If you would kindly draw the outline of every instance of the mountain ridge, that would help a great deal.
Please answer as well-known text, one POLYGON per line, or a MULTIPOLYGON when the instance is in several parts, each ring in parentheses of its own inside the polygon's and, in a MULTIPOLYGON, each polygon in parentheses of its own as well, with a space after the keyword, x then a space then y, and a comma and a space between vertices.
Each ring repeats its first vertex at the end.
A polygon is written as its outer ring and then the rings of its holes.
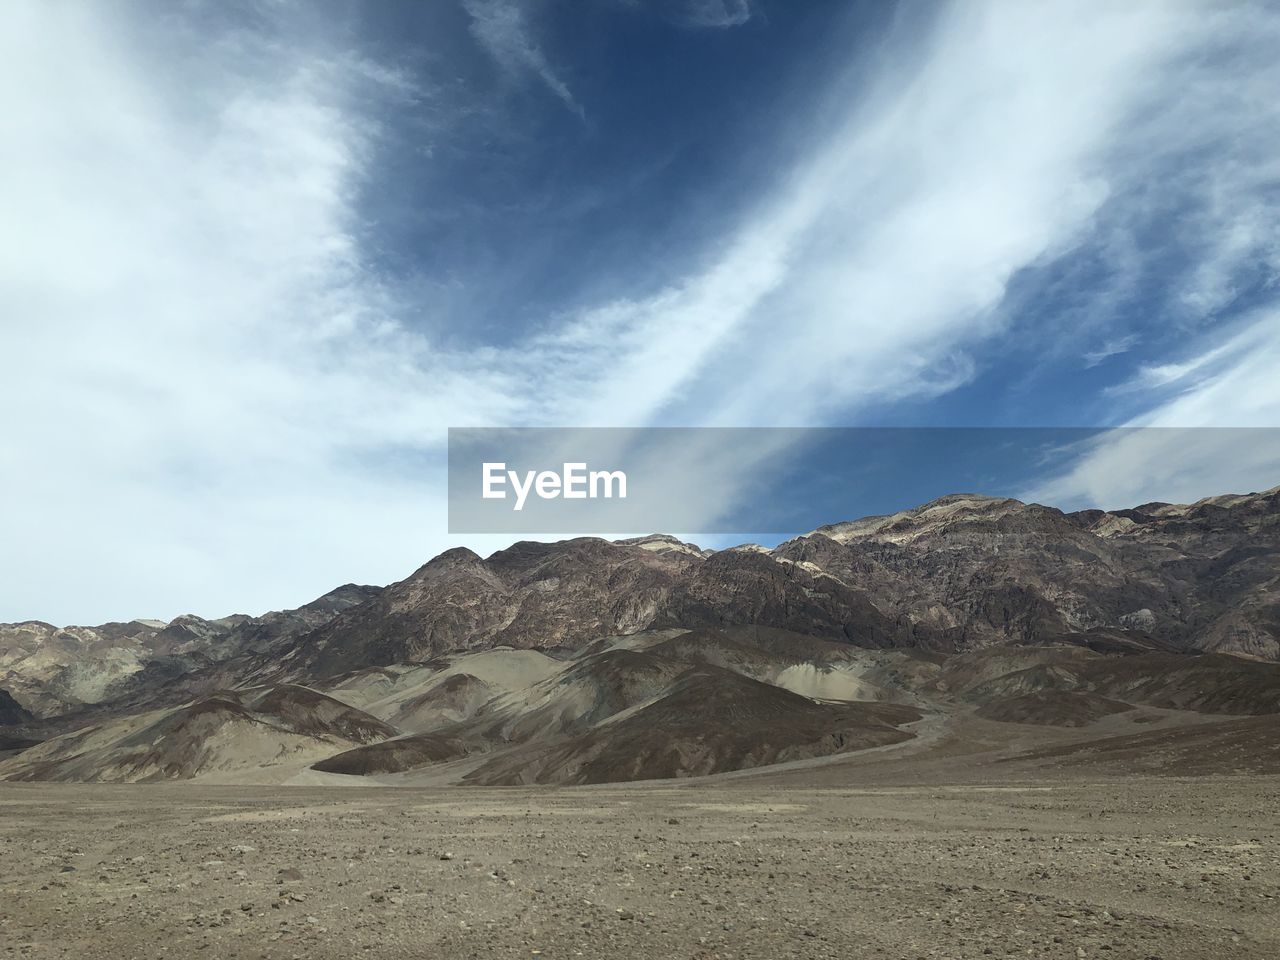
POLYGON ((372 666, 425 661, 449 652, 507 646, 551 651, 578 648, 599 638, 648 630, 756 625, 864 647, 960 651, 988 646, 1062 642, 1141 649, 1231 652, 1268 660, 1280 656, 1280 487, 1258 493, 1218 495, 1187 504, 1148 503, 1127 510, 1074 512, 974 493, 950 494, 897 513, 825 525, 770 549, 751 544, 712 552, 662 533, 616 541, 585 536, 556 542, 519 541, 484 558, 464 546, 441 552, 402 580, 381 588, 346 584, 292 611, 208 620, 187 614, 162 625, 144 620, 60 629, 39 621, 0 625, 0 683, 23 708, 43 718, 112 704, 137 705, 251 683, 305 682, 372 666))
POLYGON ((1209 774, 1216 764, 1193 757, 1220 742, 1233 767, 1270 770, 1276 751, 1248 746, 1247 731, 1272 729, 1280 708, 1280 490, 1118 511, 1064 511, 1004 498, 959 493, 898 513, 828 525, 769 549, 751 544, 712 552, 665 535, 517 542, 484 558, 464 546, 445 551, 386 588, 343 586, 296 610, 207 620, 188 615, 163 624, 141 621, 61 630, 36 622, 0 627, 0 689, 13 692, 0 738, 0 779, 259 782, 438 783, 482 785, 578 784, 742 774, 759 767, 853 763, 862 756, 945 757, 952 748, 990 763, 1115 766, 1114 758, 1153 743, 1160 751, 1151 764, 1209 774))

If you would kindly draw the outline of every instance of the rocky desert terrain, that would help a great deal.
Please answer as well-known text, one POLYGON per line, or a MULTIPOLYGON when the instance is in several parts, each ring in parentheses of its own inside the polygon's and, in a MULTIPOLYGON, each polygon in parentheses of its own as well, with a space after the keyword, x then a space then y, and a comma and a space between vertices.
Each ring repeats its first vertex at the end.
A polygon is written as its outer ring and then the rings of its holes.
POLYGON ((0 941, 5 956, 31 958, 225 957, 230 958, 688 958, 1113 958, 1117 960, 1268 960, 1280 954, 1280 779, 1273 777, 1174 778, 1061 776, 1027 780, 1025 771, 988 782, 889 785, 867 771, 827 767, 816 779, 799 770, 771 778, 558 789, 369 789, 128 785, 12 784, 0 790, 0 844, 7 866, 0 888, 0 941))

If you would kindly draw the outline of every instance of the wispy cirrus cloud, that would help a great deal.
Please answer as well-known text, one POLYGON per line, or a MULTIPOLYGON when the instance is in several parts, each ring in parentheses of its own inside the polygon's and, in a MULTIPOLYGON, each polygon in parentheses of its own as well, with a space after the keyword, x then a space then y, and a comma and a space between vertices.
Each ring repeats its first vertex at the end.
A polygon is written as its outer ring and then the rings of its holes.
MULTIPOLYGON (((645 300, 619 300, 584 312, 532 345, 545 372, 565 370, 594 390, 592 409, 625 424, 661 417, 687 421, 758 424, 814 422, 887 399, 934 395, 949 390, 975 370, 969 350, 1006 327, 997 309, 1014 274, 1078 245, 1113 191, 1108 156, 1131 113, 1158 95, 1171 64, 1194 43, 1195 22, 1167 5, 1099 5, 1084 17, 1074 5, 959 4, 949 9, 924 41, 896 36, 898 55, 831 125, 814 132, 805 160, 779 180, 777 191, 744 209, 738 230, 721 241, 722 254, 703 270, 645 300)), ((833 104, 848 90, 830 92, 833 104)))
POLYGON ((750 0, 688 0, 679 6, 675 15, 682 24, 693 27, 719 29, 741 26, 751 20, 754 11, 750 0))
POLYGON ((1268 490, 1280 484, 1280 393, 1274 372, 1280 368, 1280 310, 1273 304, 1249 315, 1237 333, 1183 362, 1142 368, 1128 388, 1158 399, 1149 410, 1085 445, 1070 468, 1030 486, 1024 493, 1024 498, 1067 507, 1096 506, 1118 508, 1149 501, 1192 502, 1207 496, 1268 490))
MULTIPOLYGON (((1106 392, 1122 415, 1116 425, 1154 430, 1119 431, 1092 444, 1074 468, 1029 490, 1028 495, 1048 502, 1116 506, 1151 500, 1191 501, 1222 492, 1270 489, 1280 481, 1280 451, 1267 435, 1234 428, 1280 427, 1280 382, 1273 373, 1280 361, 1280 107, 1270 93, 1280 81, 1275 51, 1280 43, 1280 20, 1259 4, 1204 9, 1201 35, 1169 68, 1170 85, 1181 92, 1152 102, 1116 150, 1117 218, 1133 236, 1143 238, 1145 258, 1131 261, 1121 279, 1134 286, 1154 286, 1157 292, 1147 307, 1153 337, 1165 347, 1160 357, 1148 359, 1106 392)), ((1099 313, 1107 309, 1100 296, 1095 302, 1099 313)))
POLYGON ((1082 358, 1086 367, 1094 367, 1111 358, 1128 352, 1141 340, 1135 333, 1114 339, 1109 339, 1096 349, 1085 352, 1082 358))
POLYGON ((471 32, 502 70, 514 77, 533 76, 562 102, 569 110, 581 117, 586 115, 566 83, 555 70, 533 34, 528 18, 529 5, 518 0, 464 0, 464 6, 471 19, 471 32))

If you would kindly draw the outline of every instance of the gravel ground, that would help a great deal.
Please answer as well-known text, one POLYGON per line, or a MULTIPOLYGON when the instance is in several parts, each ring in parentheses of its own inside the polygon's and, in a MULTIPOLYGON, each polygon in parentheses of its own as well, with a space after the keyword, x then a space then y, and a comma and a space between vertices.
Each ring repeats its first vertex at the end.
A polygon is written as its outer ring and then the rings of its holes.
POLYGON ((422 957, 748 958, 816 957, 1276 958, 1280 952, 1280 778, 1199 779, 856 789, 726 783, 547 790, 267 788, 263 787, 0 785, 0 849, 5 867, 0 912, 0 957, 231 957, 235 958, 422 957))

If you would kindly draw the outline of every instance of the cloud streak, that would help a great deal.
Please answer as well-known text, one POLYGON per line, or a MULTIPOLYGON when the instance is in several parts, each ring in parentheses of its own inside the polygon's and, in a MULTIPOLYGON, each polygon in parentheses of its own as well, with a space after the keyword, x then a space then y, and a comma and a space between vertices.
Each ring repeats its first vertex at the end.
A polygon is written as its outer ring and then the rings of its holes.
POLYGON ((750 0, 690 0, 680 11, 678 18, 682 24, 697 28, 725 29, 743 25, 753 18, 753 10, 750 0))
MULTIPOLYGON (((1153 103, 1117 153, 1119 219, 1129 233, 1148 237, 1162 230, 1164 244, 1150 248, 1151 259, 1167 245, 1177 254, 1154 308, 1156 338, 1171 346, 1163 357, 1145 362, 1107 394, 1131 413, 1117 421, 1122 426, 1164 428, 1106 435, 1082 453, 1077 466, 1028 490, 1028 496, 1055 503, 1118 506, 1156 499, 1188 502, 1222 492, 1271 489, 1280 479, 1280 451, 1266 434, 1228 428, 1280 427, 1280 381, 1273 375, 1280 361, 1280 305, 1276 297, 1280 262, 1280 107, 1270 93, 1280 81, 1274 50, 1280 42, 1280 21, 1259 6, 1210 7, 1201 21, 1201 39, 1174 62, 1167 86, 1178 94, 1153 103)), ((1135 286, 1147 265, 1136 259, 1120 277, 1135 286)))
POLYGON ((1164 397, 1153 408, 1086 446, 1069 469, 1027 488, 1025 498, 1065 506, 1117 508, 1154 500, 1190 502, 1220 493, 1265 491, 1280 484, 1280 430, 1259 428, 1280 428, 1280 393, 1274 372, 1280 368, 1280 311, 1271 305, 1248 317, 1241 330, 1229 339, 1182 364, 1142 369, 1131 388, 1164 397))
POLYGON ((527 5, 513 0, 464 0, 464 6, 471 19, 471 32, 498 65, 509 75, 516 78, 530 75, 535 77, 571 111, 581 118, 585 113, 567 85, 554 69, 540 46, 535 40, 527 19, 527 5))
MULTIPOLYGON (((1084 17, 1074 5, 962 5, 952 8, 920 51, 899 37, 899 59, 829 133, 815 135, 808 158, 780 182, 776 193, 748 210, 709 268, 645 300, 611 302, 584 313, 532 347, 539 369, 594 384, 593 408, 627 424, 652 419, 762 425, 814 423, 876 402, 946 392, 974 370, 966 350, 1003 329, 997 310, 1014 273, 1076 245, 1110 195, 1102 154, 1115 130, 1157 82, 1161 67, 1184 49, 1191 25, 1164 5, 1099 5, 1084 17)), ((839 85, 831 95, 833 105, 848 91, 839 85)))

